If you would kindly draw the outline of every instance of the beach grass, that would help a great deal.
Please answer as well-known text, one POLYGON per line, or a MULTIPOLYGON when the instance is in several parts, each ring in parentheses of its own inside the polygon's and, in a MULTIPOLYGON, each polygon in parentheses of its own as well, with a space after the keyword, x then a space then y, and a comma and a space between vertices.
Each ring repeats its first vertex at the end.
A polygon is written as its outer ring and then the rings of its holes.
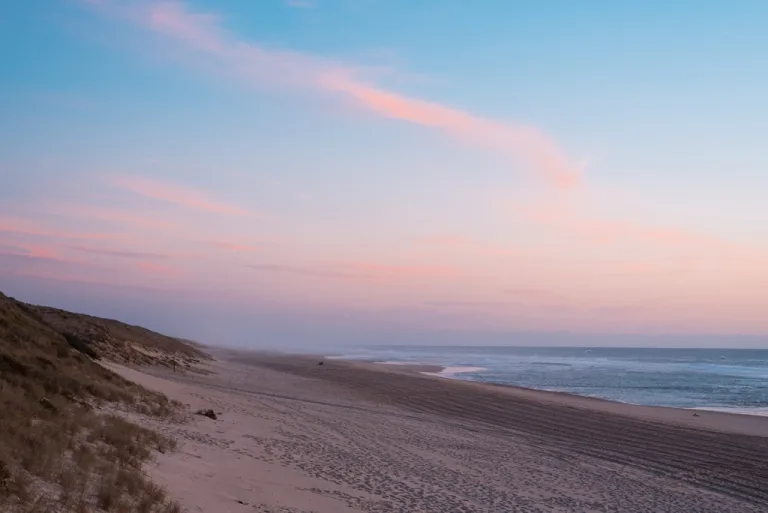
POLYGON ((167 499, 165 492, 146 477, 141 468, 155 453, 174 450, 175 441, 131 422, 121 416, 121 412, 171 419, 184 415, 182 405, 124 379, 98 363, 97 350, 82 338, 75 342, 26 305, 0 294, 0 510, 23 513, 58 511, 170 512, 179 511, 178 505, 167 499))

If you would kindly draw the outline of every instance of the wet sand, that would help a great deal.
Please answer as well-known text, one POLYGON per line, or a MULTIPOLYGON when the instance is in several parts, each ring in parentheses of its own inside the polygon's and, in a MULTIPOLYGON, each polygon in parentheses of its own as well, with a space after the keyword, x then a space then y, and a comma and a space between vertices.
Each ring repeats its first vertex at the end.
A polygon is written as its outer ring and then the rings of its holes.
POLYGON ((330 512, 663 512, 768 512, 768 418, 708 412, 663 408, 642 407, 559 394, 451 380, 418 374, 427 369, 326 360, 321 367, 314 358, 220 352, 211 376, 184 376, 153 371, 120 370, 128 377, 197 408, 212 408, 222 415, 215 421, 200 416, 185 425, 152 425, 180 438, 181 450, 160 457, 149 473, 190 511, 330 512))

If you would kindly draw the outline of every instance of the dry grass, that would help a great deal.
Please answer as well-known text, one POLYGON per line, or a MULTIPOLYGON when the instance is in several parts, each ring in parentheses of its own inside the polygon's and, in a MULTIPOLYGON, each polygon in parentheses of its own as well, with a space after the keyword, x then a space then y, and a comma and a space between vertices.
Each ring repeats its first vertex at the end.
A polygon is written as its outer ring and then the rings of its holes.
POLYGON ((163 489, 151 482, 142 471, 142 465, 158 450, 164 452, 175 448, 174 441, 115 416, 106 416, 80 411, 68 422, 69 432, 50 438, 56 431, 43 428, 29 437, 33 450, 20 451, 17 467, 13 471, 6 465, 7 486, 0 498, 0 509, 22 513, 41 511, 57 511, 88 512, 92 511, 161 513, 179 511, 178 505, 168 500, 163 489))
POLYGON ((161 365, 171 368, 174 362, 181 369, 193 369, 194 365, 210 359, 209 355, 194 345, 184 340, 159 334, 141 327, 129 325, 115 320, 104 319, 48 307, 24 304, 23 308, 31 315, 61 332, 72 347, 94 358, 102 356, 116 362, 140 365, 161 365))
POLYGON ((99 511, 161 513, 179 511, 178 506, 168 501, 163 491, 146 478, 141 467, 154 453, 173 450, 174 441, 113 415, 103 414, 105 410, 131 410, 140 414, 174 418, 181 410, 181 405, 129 382, 93 361, 39 316, 32 314, 27 306, 0 294, 0 511, 24 513, 56 511, 86 512, 99 511))

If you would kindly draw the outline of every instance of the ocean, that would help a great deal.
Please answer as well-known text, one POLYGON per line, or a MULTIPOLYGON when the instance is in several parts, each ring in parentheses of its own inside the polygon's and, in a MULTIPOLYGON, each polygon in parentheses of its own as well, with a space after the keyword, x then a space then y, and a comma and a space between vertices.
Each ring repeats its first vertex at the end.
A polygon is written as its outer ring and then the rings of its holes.
POLYGON ((738 349, 699 349, 617 348, 495 347, 375 346, 356 349, 329 357, 394 364, 429 364, 446 367, 440 375, 447 378, 518 386, 535 389, 562 392, 635 404, 716 410, 768 416, 768 350, 738 349))

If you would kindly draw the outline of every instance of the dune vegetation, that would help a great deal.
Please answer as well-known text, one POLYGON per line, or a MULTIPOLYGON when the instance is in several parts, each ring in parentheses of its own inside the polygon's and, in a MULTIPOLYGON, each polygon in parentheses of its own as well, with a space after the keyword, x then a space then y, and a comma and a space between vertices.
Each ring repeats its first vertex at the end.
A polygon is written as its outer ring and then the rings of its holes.
POLYGON ((123 417, 124 412, 180 420, 187 414, 182 405, 125 380, 101 364, 100 359, 132 364, 172 365, 173 360, 185 368, 208 357, 201 350, 176 339, 113 321, 24 304, 0 293, 0 453, 0 510, 12 512, 38 512, 57 511, 172 512, 181 510, 142 472, 142 465, 158 452, 173 450, 175 441, 130 422, 123 417))

